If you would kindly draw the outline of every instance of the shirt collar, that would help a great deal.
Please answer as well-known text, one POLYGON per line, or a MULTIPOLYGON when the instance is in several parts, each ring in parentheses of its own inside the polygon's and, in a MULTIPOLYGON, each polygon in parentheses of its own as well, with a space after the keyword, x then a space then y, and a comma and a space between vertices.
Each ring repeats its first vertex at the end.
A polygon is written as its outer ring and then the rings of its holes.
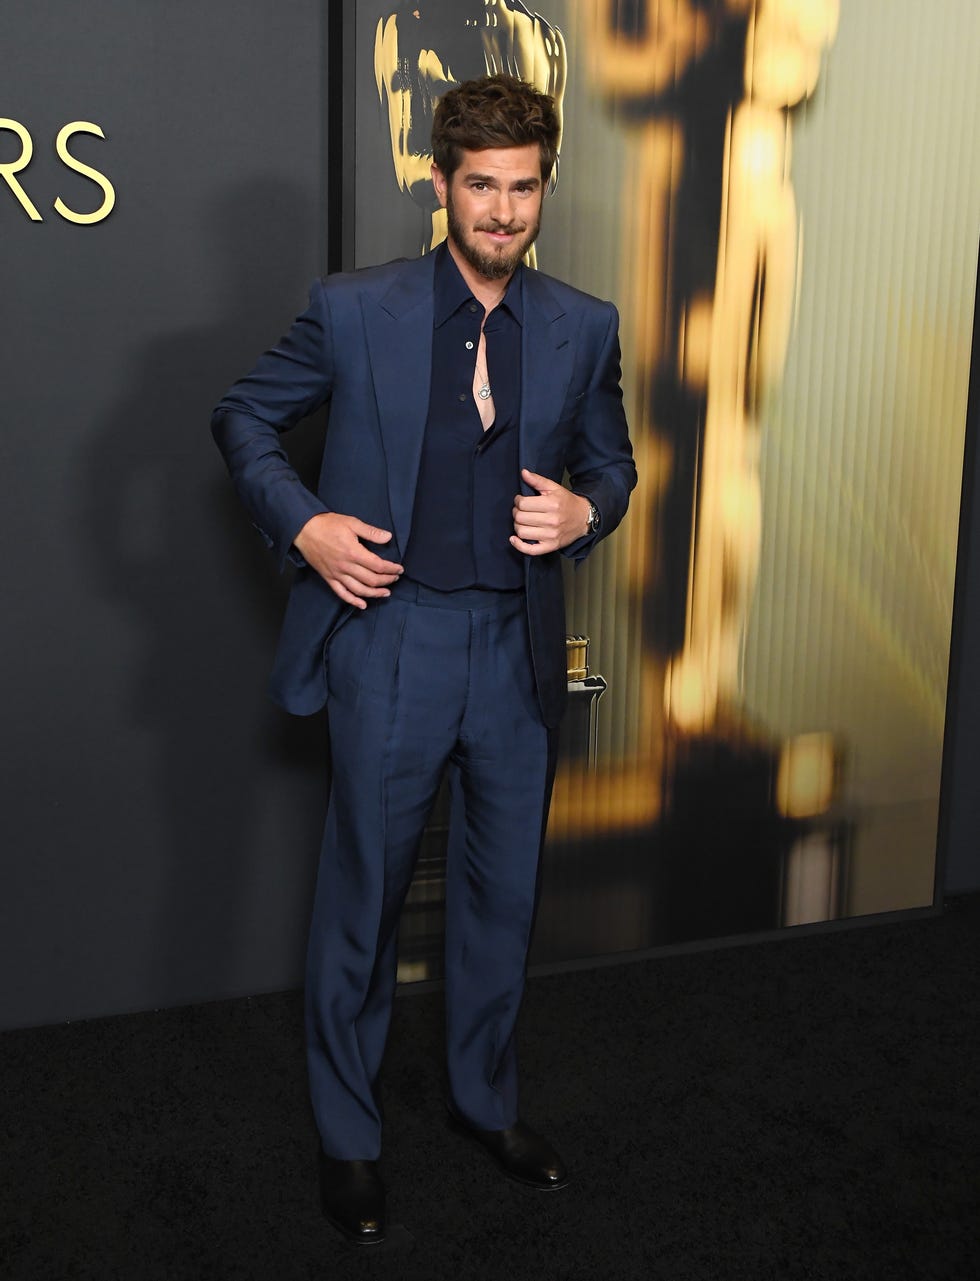
MULTIPOLYGON (((436 260, 434 271, 434 327, 438 328, 465 304, 475 300, 444 241, 434 251, 436 260)), ((504 307, 519 324, 523 324, 523 290, 524 264, 520 263, 511 278, 499 307, 504 307)))

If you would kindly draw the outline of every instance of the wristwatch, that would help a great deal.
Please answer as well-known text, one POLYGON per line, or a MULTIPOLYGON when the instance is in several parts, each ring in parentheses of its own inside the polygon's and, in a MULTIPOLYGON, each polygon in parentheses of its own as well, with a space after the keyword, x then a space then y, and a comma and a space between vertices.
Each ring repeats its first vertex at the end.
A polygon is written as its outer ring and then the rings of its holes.
POLYGON ((588 521, 588 530, 590 534, 598 533, 601 521, 599 510, 593 502, 589 501, 590 511, 588 521))

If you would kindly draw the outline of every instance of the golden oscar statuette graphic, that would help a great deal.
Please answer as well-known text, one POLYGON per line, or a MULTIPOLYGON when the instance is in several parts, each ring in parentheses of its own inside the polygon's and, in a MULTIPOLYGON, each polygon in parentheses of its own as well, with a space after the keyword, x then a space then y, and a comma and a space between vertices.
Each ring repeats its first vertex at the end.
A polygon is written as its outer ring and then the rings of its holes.
POLYGON ((761 406, 782 377, 797 298, 801 237, 791 174, 793 111, 816 90, 824 53, 837 36, 838 0, 586 0, 576 7, 572 52, 625 142, 622 184, 599 233, 620 241, 620 277, 615 296, 623 315, 624 386, 639 478, 624 529, 629 554, 615 560, 615 616, 641 620, 636 647, 627 645, 625 624, 613 637, 636 676, 637 728, 632 747, 591 778, 572 768, 559 773, 549 833, 559 837, 591 825, 597 833, 670 822, 674 787, 725 788, 713 773, 723 759, 760 777, 776 769, 781 746, 740 705, 741 664, 757 576, 762 526, 759 468, 761 406), (589 795, 588 818, 574 800, 589 795))
MULTIPOLYGON (((386 104, 393 166, 398 185, 419 207, 423 219, 419 250, 426 253, 446 237, 446 211, 440 208, 430 178, 432 159, 430 140, 432 114, 439 99, 452 85, 487 74, 505 73, 519 76, 555 98, 560 121, 566 76, 566 48, 561 31, 517 0, 420 0, 400 5, 378 20, 374 49, 374 70, 379 99, 386 104)), ((533 245, 526 260, 536 265, 533 245)))
POLYGON ((622 203, 621 233, 628 265, 621 292, 636 402, 632 423, 644 461, 632 519, 646 527, 647 558, 635 566, 634 591, 653 585, 653 596, 668 619, 658 649, 666 659, 662 699, 669 725, 688 733, 711 733, 736 707, 740 659, 757 570, 761 532, 759 465, 759 404, 781 377, 794 313, 799 257, 798 219, 791 175, 792 110, 812 95, 838 26, 839 0, 645 0, 627 7, 614 0, 585 0, 588 16, 585 55, 591 80, 621 122, 629 144, 631 187, 622 203), (657 519, 658 509, 678 510, 689 497, 687 536, 679 539, 657 519))
MULTIPOLYGON (((53 208, 64 220, 80 225, 90 225, 101 222, 109 216, 115 204, 116 196, 113 184, 101 171, 79 160, 69 149, 69 142, 76 134, 89 134, 104 140, 105 134, 98 124, 80 120, 68 123, 59 130, 55 142, 55 149, 60 161, 69 169, 80 174, 98 187, 101 193, 101 203, 92 211, 80 212, 69 207, 59 194, 53 201, 53 208)), ((34 155, 34 143, 29 130, 20 122, 7 118, 0 118, 0 132, 14 133, 20 144, 20 153, 14 160, 0 160, 0 177, 4 180, 28 218, 34 222, 43 222, 43 217, 18 176, 28 167, 34 155)))
POLYGON ((634 750, 593 778, 567 771, 557 781, 551 834, 584 829, 571 798, 584 790, 592 793, 591 821, 597 834, 654 822, 682 847, 701 839, 725 846, 724 825, 707 837, 696 816, 740 792, 743 812, 755 814, 760 831, 800 829, 781 899, 781 923, 838 916, 844 840, 833 819, 838 749, 825 732, 782 745, 740 705, 741 666, 760 553, 762 522, 759 470, 761 407, 782 378, 797 299, 801 241, 791 170, 793 113, 816 89, 824 53, 836 37, 840 0, 584 0, 576 12, 574 53, 626 144, 622 186, 606 232, 620 240, 621 276, 616 296, 623 315, 624 381, 639 478, 627 522, 630 553, 616 567, 617 614, 643 618, 637 654, 639 729, 634 750))

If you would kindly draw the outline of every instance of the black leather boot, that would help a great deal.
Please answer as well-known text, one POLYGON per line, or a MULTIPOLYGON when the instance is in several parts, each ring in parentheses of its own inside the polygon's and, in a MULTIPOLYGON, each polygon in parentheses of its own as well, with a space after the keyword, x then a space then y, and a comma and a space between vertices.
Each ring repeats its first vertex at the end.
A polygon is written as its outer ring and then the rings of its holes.
POLYGON ((562 1160, 548 1142, 520 1120, 510 1127, 500 1130, 481 1130, 471 1126, 450 1109, 450 1119, 452 1127, 480 1146, 509 1178, 530 1187, 544 1191, 557 1190, 566 1186, 569 1180, 562 1160))
POLYGON ((380 1243, 385 1237, 386 1220, 385 1189, 375 1161, 363 1160, 341 1160, 329 1157, 320 1148, 319 1155, 320 1195, 323 1214, 345 1237, 358 1244, 368 1245, 380 1243))

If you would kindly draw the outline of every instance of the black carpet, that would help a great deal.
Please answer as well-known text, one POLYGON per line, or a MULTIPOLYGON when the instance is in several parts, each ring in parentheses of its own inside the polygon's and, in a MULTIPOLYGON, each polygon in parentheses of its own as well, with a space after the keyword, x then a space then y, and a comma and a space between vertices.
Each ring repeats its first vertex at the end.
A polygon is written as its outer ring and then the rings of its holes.
POLYGON ((421 1281, 629 1281, 908 1278, 966 1281, 980 1274, 980 1108, 977 1097, 980 994, 980 899, 971 896, 937 917, 647 961, 532 980, 522 1018, 523 1114, 555 1142, 575 1176, 569 1190, 543 1195, 512 1185, 444 1124, 440 994, 409 995, 397 1002, 386 1070, 387 1143, 384 1158, 393 1219, 405 1229, 390 1246, 361 1250, 342 1243, 319 1217, 315 1196, 315 1142, 306 1096, 300 997, 288 994, 6 1034, 0 1037, 3 1147, 0 1177, 0 1276, 7 1278, 175 1279, 417 1278, 421 1281))

